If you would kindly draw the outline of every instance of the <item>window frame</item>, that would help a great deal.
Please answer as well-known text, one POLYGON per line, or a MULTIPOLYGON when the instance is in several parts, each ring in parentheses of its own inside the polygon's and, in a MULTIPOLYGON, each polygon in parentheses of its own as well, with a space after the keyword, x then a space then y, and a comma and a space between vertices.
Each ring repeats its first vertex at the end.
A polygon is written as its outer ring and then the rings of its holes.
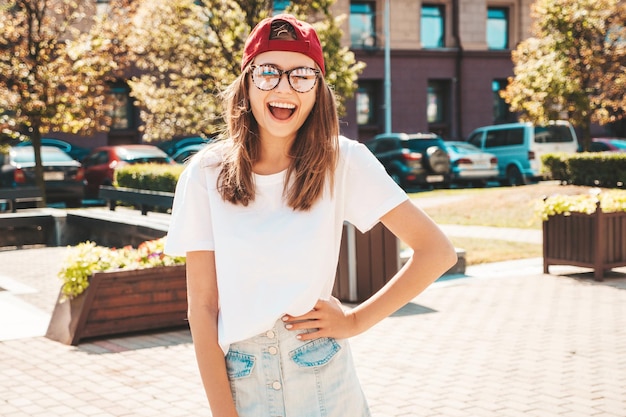
MULTIPOLYGON (((510 49, 511 11, 510 7, 493 5, 487 7, 485 38, 488 50, 506 50, 510 49), (493 26, 498 24, 504 22, 505 27, 504 30, 504 39, 498 38, 498 46, 494 42, 490 42, 490 39, 496 38, 489 35, 497 30, 493 26), (504 18, 490 17, 491 12, 502 12, 504 18)), ((498 31, 498 33, 502 31, 501 27, 498 31)))
POLYGON ((420 11, 420 37, 421 47, 424 49, 441 49, 446 47, 446 4, 428 3, 422 3, 420 11), (424 41, 430 37, 424 35, 433 31, 431 30, 427 30, 431 25, 425 25, 425 19, 433 19, 437 18, 440 23, 440 37, 436 43, 428 44, 424 41), (439 16, 425 16, 425 9, 433 9, 438 10, 439 16))
POLYGON ((380 83, 375 80, 359 80, 356 92, 355 91, 356 114, 357 126, 362 127, 378 126, 380 119, 380 117, 378 109, 381 108, 380 103, 380 83), (364 123, 359 120, 360 105, 359 100, 359 95, 366 94, 368 98, 368 104, 367 121, 364 123))
POLYGON ((377 48, 376 16, 376 1, 350 1, 349 26, 349 30, 350 44, 352 49, 360 49, 377 48), (358 18, 364 21, 363 22, 364 30, 359 31, 357 32, 352 30, 355 29, 355 20, 358 18), (369 8, 369 12, 357 13, 353 12, 353 6, 365 6, 365 8, 369 8), (359 41, 355 42, 356 36, 354 35, 359 35, 358 37, 359 41), (367 34, 367 28, 368 24, 370 30, 367 34))
POLYGON ((111 107, 109 111, 109 116, 111 119, 110 130, 111 132, 132 130, 136 127, 135 116, 134 118, 135 108, 132 97, 130 95, 130 87, 124 83, 117 83, 110 86, 109 93, 109 103, 111 107), (123 106, 116 106, 115 103, 117 97, 123 97, 123 106), (117 125, 115 120, 123 120, 127 122, 123 125, 117 125))
POLYGON ((507 88, 508 82, 506 79, 492 79, 493 115, 493 123, 497 124, 514 122, 518 121, 515 113, 511 112, 509 106, 499 93, 507 88))
POLYGON ((446 113, 449 108, 450 82, 449 80, 441 79, 428 79, 426 99, 427 103, 426 113, 426 119, 428 124, 443 124, 447 122, 446 113), (435 119, 431 119, 430 114, 430 109, 432 104, 436 105, 436 115, 435 119), (431 102, 431 97, 436 96, 435 104, 431 102))

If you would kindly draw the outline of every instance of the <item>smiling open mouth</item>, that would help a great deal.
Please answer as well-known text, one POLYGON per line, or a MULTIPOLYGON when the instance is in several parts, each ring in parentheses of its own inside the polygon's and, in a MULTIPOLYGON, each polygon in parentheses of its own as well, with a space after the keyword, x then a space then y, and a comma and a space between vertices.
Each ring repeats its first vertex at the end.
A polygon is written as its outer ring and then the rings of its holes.
POLYGON ((267 105, 269 110, 276 119, 281 120, 287 120, 292 116, 295 111, 296 107, 294 104, 288 103, 275 102, 271 102, 267 105))

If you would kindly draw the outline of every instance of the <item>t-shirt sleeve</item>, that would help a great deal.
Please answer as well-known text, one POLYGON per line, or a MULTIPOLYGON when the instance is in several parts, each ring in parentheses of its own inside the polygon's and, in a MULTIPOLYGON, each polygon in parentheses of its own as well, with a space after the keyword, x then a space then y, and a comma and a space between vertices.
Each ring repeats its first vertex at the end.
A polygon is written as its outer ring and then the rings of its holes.
POLYGON ((210 201, 205 173, 200 164, 199 158, 192 160, 180 176, 176 187, 169 227, 165 245, 165 253, 174 256, 185 256, 188 251, 209 250, 214 250, 214 242, 210 201))
POLYGON ((362 143, 353 142, 345 154, 347 159, 346 163, 347 168, 345 174, 345 219, 354 225, 363 233, 369 230, 378 223, 381 217, 409 198, 402 188, 398 186, 387 173, 382 165, 370 151, 362 143))

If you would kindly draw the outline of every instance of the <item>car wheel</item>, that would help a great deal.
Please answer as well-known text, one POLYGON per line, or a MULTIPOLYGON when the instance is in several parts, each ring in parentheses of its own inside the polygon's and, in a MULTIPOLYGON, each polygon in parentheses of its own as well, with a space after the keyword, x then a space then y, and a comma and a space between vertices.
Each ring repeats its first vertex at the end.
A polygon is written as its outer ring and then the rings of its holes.
POLYGON ((437 174, 442 174, 446 173, 450 171, 450 161, 448 155, 445 150, 444 150, 438 146, 432 146, 426 149, 425 156, 425 160, 426 164, 430 167, 433 172, 437 174))
POLYGON ((512 166, 507 169, 507 181, 510 186, 516 186, 525 185, 526 183, 525 179, 521 172, 517 166, 512 166))

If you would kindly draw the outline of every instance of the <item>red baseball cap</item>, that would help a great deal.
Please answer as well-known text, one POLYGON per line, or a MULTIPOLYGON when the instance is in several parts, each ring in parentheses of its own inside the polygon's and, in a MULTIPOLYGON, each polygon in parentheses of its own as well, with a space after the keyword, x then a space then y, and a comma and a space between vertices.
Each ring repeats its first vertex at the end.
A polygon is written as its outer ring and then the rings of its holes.
POLYGON ((256 56, 261 53, 269 51, 280 51, 299 52, 313 59, 319 67, 324 75, 325 73, 325 68, 322 48, 318 37, 313 27, 308 23, 297 19, 293 16, 288 14, 281 14, 268 18, 264 19, 256 26, 252 30, 246 41, 243 54, 241 67, 242 71, 252 60, 256 56), (290 24, 294 28, 297 40, 270 40, 271 26, 274 21, 284 21, 290 24))

